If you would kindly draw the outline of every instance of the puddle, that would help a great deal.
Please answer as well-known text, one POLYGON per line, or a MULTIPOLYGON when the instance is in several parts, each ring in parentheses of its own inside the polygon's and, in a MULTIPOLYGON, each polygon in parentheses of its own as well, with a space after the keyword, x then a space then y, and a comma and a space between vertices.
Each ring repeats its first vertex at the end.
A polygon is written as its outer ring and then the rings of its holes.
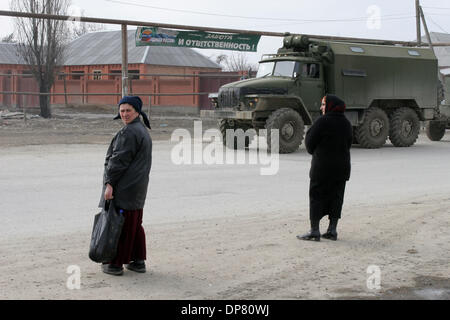
MULTIPOLYGON (((367 292, 363 292, 364 296, 354 291, 350 290, 348 291, 348 295, 339 297, 338 300, 416 300, 450 300, 450 278, 433 277, 425 276, 419 276, 414 278, 415 284, 413 287, 402 287, 390 289, 376 294, 376 296, 367 296, 367 292)), ((343 290, 339 291, 343 293, 343 290)))
POLYGON ((450 289, 442 289, 426 288, 428 289, 424 289, 414 290, 414 294, 415 294, 419 297, 425 300, 450 300, 450 289))

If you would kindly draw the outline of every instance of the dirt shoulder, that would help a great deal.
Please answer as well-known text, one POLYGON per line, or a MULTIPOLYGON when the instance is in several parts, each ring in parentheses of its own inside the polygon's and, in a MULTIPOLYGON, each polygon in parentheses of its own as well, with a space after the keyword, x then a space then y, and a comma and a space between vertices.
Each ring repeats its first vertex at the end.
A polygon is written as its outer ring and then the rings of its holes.
MULTIPOLYGON (((295 235, 307 229, 308 221, 294 212, 276 212, 268 214, 164 224, 144 225, 147 235, 148 265, 149 271, 143 275, 128 271, 119 278, 101 273, 99 265, 87 259, 90 232, 33 238, 24 238, 0 244, 1 260, 0 299, 133 299, 393 299, 450 299, 449 272, 448 268, 450 235, 448 235, 450 198, 440 199, 425 198, 415 203, 396 203, 388 210, 372 207, 351 207, 341 222, 338 241, 307 242, 297 240, 295 235), (67 283, 71 274, 67 272, 70 265, 80 267, 81 286, 79 290, 68 290, 67 283), (380 289, 368 286, 372 274, 367 272, 368 267, 374 265, 380 268, 380 289)), ((324 220, 320 228, 327 227, 324 220)))
MULTIPOLYGON (((35 115, 39 110, 28 111, 26 119, 0 119, 0 146, 16 146, 50 144, 105 144, 109 143, 114 135, 122 126, 121 120, 111 120, 114 116, 114 110, 92 106, 88 107, 66 108, 61 107, 52 109, 53 115, 52 119, 45 119, 35 115)), ((194 121, 202 120, 199 118, 191 115, 171 114, 151 114, 150 118, 152 129, 150 133, 153 140, 168 140, 175 129, 182 128, 186 129, 193 133, 194 125, 194 121)), ((203 120, 204 129, 213 128, 217 128, 217 122, 213 120, 203 120)))

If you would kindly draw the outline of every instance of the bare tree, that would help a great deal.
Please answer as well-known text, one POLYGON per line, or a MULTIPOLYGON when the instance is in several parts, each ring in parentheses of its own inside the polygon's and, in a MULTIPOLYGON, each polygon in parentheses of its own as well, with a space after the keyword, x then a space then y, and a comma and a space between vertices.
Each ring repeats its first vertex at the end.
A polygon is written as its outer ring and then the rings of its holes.
POLYGON ((14 43, 16 42, 14 38, 14 33, 12 33, 6 36, 1 39, 1 42, 8 43, 14 43))
POLYGON ((216 63, 221 64, 225 62, 226 62, 227 58, 227 55, 223 54, 218 55, 215 59, 216 63))
MULTIPOLYGON (((93 23, 79 22, 75 20, 72 22, 71 35, 72 40, 76 39, 88 33, 106 30, 105 25, 101 24, 93 23)), ((84 17, 85 15, 85 11, 81 9, 80 16, 84 17)))
MULTIPOLYGON (((20 54, 29 67, 31 72, 38 83, 40 93, 49 93, 54 83, 57 69, 62 65, 63 53, 69 39, 67 37, 69 31, 65 21, 57 20, 30 18, 16 18, 16 34, 18 42, 18 50, 20 54)), ((67 10, 70 0, 11 0, 10 5, 11 9, 15 11, 23 12, 47 14, 66 15, 67 10)), ((49 95, 41 95, 39 99, 40 103, 40 115, 45 118, 51 118, 50 99, 49 95)))
POLYGON ((248 60, 248 56, 243 52, 234 52, 230 55, 219 55, 215 60, 219 63, 223 63, 227 71, 252 71, 257 70, 257 66, 251 64, 248 60))

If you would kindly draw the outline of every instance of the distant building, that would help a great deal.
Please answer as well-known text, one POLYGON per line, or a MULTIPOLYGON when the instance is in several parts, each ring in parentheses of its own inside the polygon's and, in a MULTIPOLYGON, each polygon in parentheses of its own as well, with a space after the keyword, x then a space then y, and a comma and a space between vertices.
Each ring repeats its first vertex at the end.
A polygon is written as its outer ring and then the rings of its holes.
MULTIPOLYGON (((4 74, 0 76, 0 90, 3 92, 38 92, 38 87, 36 82, 32 76, 28 66, 18 53, 17 44, 11 43, 0 43, 0 74, 4 74), (13 76, 13 74, 31 74, 28 76, 23 76, 21 77, 13 76)), ((17 106, 28 105, 39 105, 39 100, 38 96, 29 96, 6 94, 0 94, 0 105, 4 105, 8 106, 13 105, 17 106)))
MULTIPOLYGON (((434 51, 438 59, 438 66, 441 73, 450 73, 450 46, 440 47, 434 47, 434 51)), ((450 34, 446 33, 430 32, 431 43, 450 43, 450 34)), ((428 40, 426 36, 422 36, 421 40, 424 43, 428 43, 428 40)))
MULTIPOLYGON (((128 30, 128 71, 132 74, 130 88, 133 93, 182 93, 199 92, 200 79, 191 77, 153 77, 143 76, 143 74, 198 74, 204 72, 221 72, 221 66, 195 51, 189 48, 177 47, 158 47, 154 46, 136 47, 135 42, 135 30, 128 30)), ((73 41, 68 48, 64 65, 64 73, 78 73, 69 77, 66 82, 66 86, 70 91, 91 93, 110 92, 121 92, 121 63, 122 59, 121 38, 121 31, 113 31, 89 33, 73 41), (106 72, 111 75, 99 75, 106 72), (82 74, 92 74, 86 77, 82 74)), ((152 98, 151 105, 164 106, 189 106, 196 107, 199 103, 199 96, 160 96, 152 98)), ((93 96, 85 97, 79 96, 70 98, 72 103, 97 103, 116 104, 119 100, 120 96, 93 96)), ((59 92, 64 92, 63 83, 59 82, 55 89, 59 92)), ((55 103, 64 103, 64 97, 55 98, 55 103)), ((144 103, 148 103, 148 98, 143 97, 144 103)))
MULTIPOLYGON (((130 94, 158 93, 156 94, 214 92, 224 83, 238 80, 243 73, 221 73, 221 66, 192 49, 180 47, 135 46, 135 30, 128 30, 128 70, 130 74, 130 94), (179 76, 148 76, 144 74, 174 74, 179 76), (210 78, 186 76, 193 75, 210 75, 210 78), (229 74, 228 78, 218 77, 219 72, 221 76, 229 74)), ((71 42, 65 52, 64 64, 60 72, 71 74, 64 77, 60 75, 52 89, 52 93, 121 93, 121 30, 89 33, 71 42)), ((148 96, 142 95, 143 101, 145 105, 151 104, 155 109, 160 108, 196 112, 201 108, 209 108, 209 103, 207 95, 182 95, 174 96, 166 95, 152 97, 150 101, 148 96)), ((0 43, 0 73, 7 74, 18 74, 29 73, 27 66, 17 53, 16 44, 0 43)), ((70 104, 97 104, 116 105, 120 99, 120 95, 100 96, 69 96, 65 97, 60 95, 51 97, 51 104, 64 104, 66 100, 70 104)), ((1 91, 8 91, 37 92, 37 85, 32 77, 28 80, 22 78, 9 76, 0 76, 1 91)), ((0 104, 22 106, 39 105, 37 96, 0 95, 0 104)))

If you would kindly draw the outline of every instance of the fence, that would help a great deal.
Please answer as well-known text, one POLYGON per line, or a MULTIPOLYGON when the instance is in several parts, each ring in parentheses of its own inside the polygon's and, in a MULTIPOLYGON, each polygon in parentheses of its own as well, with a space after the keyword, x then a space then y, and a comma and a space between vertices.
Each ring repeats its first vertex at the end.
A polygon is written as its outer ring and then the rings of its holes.
MULTIPOLYGON (((248 77, 248 72, 203 72, 192 74, 130 74, 128 79, 130 95, 140 95, 144 104, 161 107, 168 107, 173 106, 200 109, 210 109, 211 105, 208 98, 208 94, 216 92, 222 85, 248 77)), ((120 73, 97 73, 59 73, 50 93, 50 103, 56 105, 117 105, 122 95, 122 78, 120 73)), ((4 73, 0 73, 0 105, 16 108, 31 108, 39 106, 39 89, 36 80, 28 73, 16 73, 11 71, 4 73)))

